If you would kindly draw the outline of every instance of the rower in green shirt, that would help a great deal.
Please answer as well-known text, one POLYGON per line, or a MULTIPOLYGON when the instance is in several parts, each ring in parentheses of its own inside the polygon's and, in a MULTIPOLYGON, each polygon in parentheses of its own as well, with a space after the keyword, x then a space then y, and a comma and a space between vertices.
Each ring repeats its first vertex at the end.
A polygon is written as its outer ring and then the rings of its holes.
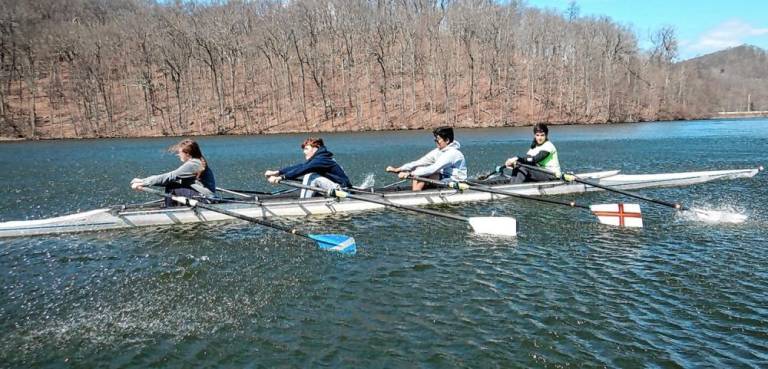
POLYGON ((516 156, 510 158, 505 162, 505 166, 512 169, 512 171, 510 183, 535 182, 554 180, 554 178, 550 175, 536 171, 532 171, 517 165, 519 163, 539 166, 555 173, 559 176, 561 172, 557 151, 554 145, 548 139, 548 127, 542 123, 537 123, 533 128, 534 138, 530 148, 525 155, 520 157, 516 156))

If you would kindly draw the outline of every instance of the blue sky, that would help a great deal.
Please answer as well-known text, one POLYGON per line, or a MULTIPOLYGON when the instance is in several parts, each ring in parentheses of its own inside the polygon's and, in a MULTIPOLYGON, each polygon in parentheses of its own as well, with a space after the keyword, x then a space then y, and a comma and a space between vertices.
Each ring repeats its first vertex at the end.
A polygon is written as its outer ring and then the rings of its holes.
MULTIPOLYGON (((768 50, 768 0, 737 0, 723 1, 705 0, 701 1, 679 0, 576 0, 581 16, 596 15, 604 15, 621 24, 631 26, 638 37, 641 47, 647 48, 650 44, 648 40, 651 32, 667 25, 671 26, 675 29, 679 43, 679 59, 686 59, 746 43, 768 50)), ((563 12, 568 6, 570 0, 526 0, 529 6, 541 8, 553 8, 563 12)))

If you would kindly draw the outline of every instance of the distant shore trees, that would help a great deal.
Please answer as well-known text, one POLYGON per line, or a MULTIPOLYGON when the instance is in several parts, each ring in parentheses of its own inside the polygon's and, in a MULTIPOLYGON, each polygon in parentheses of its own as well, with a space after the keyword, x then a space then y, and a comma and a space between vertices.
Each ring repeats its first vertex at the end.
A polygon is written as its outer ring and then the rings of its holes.
MULTIPOLYGON (((103 1, 99 0, 0 0, 0 135, 33 138, 227 134, 272 132, 407 129, 447 124, 462 127, 504 126, 546 122, 594 123, 697 118, 722 109, 701 72, 676 62, 678 45, 674 30, 667 26, 650 35, 651 49, 640 50, 638 37, 631 29, 602 17, 581 17, 574 1, 564 13, 527 7, 520 1, 432 0, 378 1, 345 0, 158 2, 146 0, 103 1)), ((758 93, 752 93, 750 104, 765 104, 758 93)))

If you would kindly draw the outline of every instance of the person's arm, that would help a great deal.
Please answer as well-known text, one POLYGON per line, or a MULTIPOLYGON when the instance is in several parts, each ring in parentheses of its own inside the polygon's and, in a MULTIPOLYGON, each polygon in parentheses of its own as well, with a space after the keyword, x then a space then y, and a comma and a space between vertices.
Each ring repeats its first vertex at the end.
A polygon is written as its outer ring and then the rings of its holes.
POLYGON ((141 186, 157 186, 155 185, 163 186, 175 180, 193 178, 203 169, 202 164, 198 159, 190 159, 185 162, 178 168, 173 171, 140 179, 140 182, 135 180, 131 183, 140 183, 141 186))
POLYGON ((439 149, 433 149, 425 155, 417 160, 410 162, 404 164, 399 167, 399 171, 411 171, 415 168, 431 165, 435 163, 439 154, 439 149))
POLYGON ((284 174, 286 173, 291 173, 295 171, 300 171, 308 163, 302 163, 294 165, 285 167, 278 170, 268 170, 264 173, 266 178, 269 183, 275 184, 279 183, 283 179, 294 179, 284 174))
POLYGON ((295 179, 303 175, 311 172, 315 172, 325 168, 328 165, 324 165, 323 161, 318 158, 314 157, 307 162, 283 168, 279 170, 279 175, 286 179, 295 179))
POLYGON ((416 176, 428 176, 438 172, 444 168, 450 166, 456 158, 455 151, 451 150, 444 153, 438 157, 436 159, 432 164, 426 166, 422 166, 418 167, 411 171, 411 175, 416 176))
POLYGON ((526 164, 532 165, 540 162, 550 155, 550 151, 540 150, 535 156, 527 155, 519 160, 526 164))

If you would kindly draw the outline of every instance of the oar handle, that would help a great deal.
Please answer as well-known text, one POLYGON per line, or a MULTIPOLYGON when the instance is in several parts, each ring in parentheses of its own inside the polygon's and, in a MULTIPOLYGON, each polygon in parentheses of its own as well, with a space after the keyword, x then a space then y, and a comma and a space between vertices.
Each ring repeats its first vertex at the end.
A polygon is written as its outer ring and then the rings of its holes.
POLYGON ((140 187, 141 191, 172 199, 178 203, 192 207, 197 207, 239 219, 255 223, 309 239, 313 240, 309 235, 294 228, 287 227, 260 219, 248 216, 210 205, 197 200, 182 196, 172 195, 155 189, 144 187, 140 187))
POLYGON ((573 181, 609 191, 625 195, 626 196, 636 198, 647 201, 681 210, 690 210, 689 208, 677 203, 673 203, 647 197, 623 190, 580 178, 572 174, 562 174, 559 176, 552 171, 536 166, 520 163, 516 164, 520 166, 532 170, 556 176, 556 178, 560 178, 566 181, 573 181))
POLYGON ((445 182, 429 178, 411 175, 407 177, 417 181, 428 183, 447 188, 455 189, 461 191, 469 189, 469 185, 461 182, 455 181, 445 182))
POLYGON ((366 202, 376 203, 380 205, 432 215, 456 220, 463 221, 468 221, 468 218, 452 214, 432 210, 394 203, 388 200, 359 195, 354 195, 342 190, 329 190, 292 181, 283 180, 279 182, 292 187, 314 191, 322 194, 327 197, 348 198, 366 202))
POLYGON ((497 166, 494 170, 484 174, 477 176, 478 181, 479 180, 485 180, 495 174, 499 174, 503 172, 504 165, 499 165, 501 166, 497 166))

